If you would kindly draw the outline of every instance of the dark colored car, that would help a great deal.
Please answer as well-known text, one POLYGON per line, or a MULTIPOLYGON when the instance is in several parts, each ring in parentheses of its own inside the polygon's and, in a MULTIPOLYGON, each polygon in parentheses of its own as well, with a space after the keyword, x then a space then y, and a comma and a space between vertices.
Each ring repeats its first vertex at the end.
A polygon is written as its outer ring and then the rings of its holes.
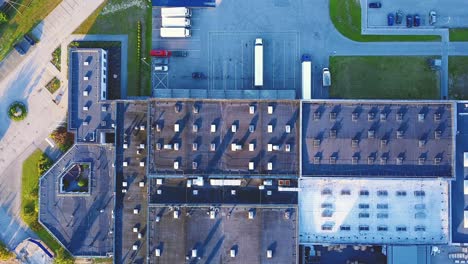
POLYGON ((159 57, 169 57, 171 56, 171 52, 166 50, 151 50, 150 52, 150 56, 159 57))
POLYGON ((387 15, 387 24, 388 26, 392 26, 394 25, 395 17, 393 13, 391 13, 387 15))
POLYGON ((420 16, 417 14, 415 14, 413 18, 413 23, 414 27, 419 27, 421 22, 420 16))
POLYGON ((401 11, 397 11, 396 14, 396 19, 395 23, 397 24, 401 24, 403 19, 403 13, 401 11))
POLYGON ((409 29, 410 28, 413 26, 413 16, 411 15, 407 15, 406 18, 406 25, 409 29))
POLYGON ((19 44, 21 43, 18 43, 14 45, 14 49, 22 56, 22 55, 26 54, 26 52, 24 48, 19 44))
POLYGON ((26 35, 25 33, 24 38, 31 46, 33 46, 37 43, 36 42, 32 37, 27 34, 26 35))
POLYGON ((188 53, 187 51, 172 51, 172 56, 179 57, 187 57, 188 53))
POLYGON ((201 72, 193 72, 192 74, 192 78, 195 79, 203 79, 207 77, 201 72))
POLYGON ((382 4, 379 2, 372 2, 368 4, 369 8, 381 8, 382 4))

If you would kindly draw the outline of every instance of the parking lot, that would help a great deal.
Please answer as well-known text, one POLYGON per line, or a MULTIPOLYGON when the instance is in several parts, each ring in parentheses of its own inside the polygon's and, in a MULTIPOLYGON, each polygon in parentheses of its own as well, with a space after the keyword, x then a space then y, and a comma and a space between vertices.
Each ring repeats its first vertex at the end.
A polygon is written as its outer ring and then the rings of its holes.
MULTIPOLYGON (((300 96, 301 80, 301 71, 300 56, 304 53, 311 54, 314 60, 315 45, 320 45, 317 41, 321 36, 309 27, 315 20, 306 13, 297 11, 317 8, 312 2, 284 1, 269 1, 265 0, 253 1, 241 0, 243 1, 223 1, 214 9, 192 9, 191 25, 191 38, 160 38, 161 21, 160 8, 153 8, 153 49, 162 49, 174 51, 183 50, 189 52, 187 57, 170 57, 168 62, 169 70, 163 73, 153 73, 153 91, 156 97, 175 97, 179 95, 188 95, 192 98, 200 97, 211 98, 277 98, 288 99, 300 96), (264 45, 264 87, 257 88, 253 86, 254 69, 254 43, 256 38, 262 38, 264 45), (191 76, 193 72, 202 72, 207 77, 194 80, 191 76), (173 89, 186 91, 173 91, 173 89)), ((314 64, 314 76, 317 72, 316 82, 319 86, 318 70, 322 65, 314 64)))
MULTIPOLYGON (((406 28, 406 14, 418 14, 421 18, 421 23, 420 27, 425 28, 447 28, 468 27, 468 17, 466 14, 466 0, 428 0, 424 1, 412 0, 381 0, 382 8, 378 9, 367 8, 367 27, 387 27, 387 13, 394 13, 399 10, 401 10, 404 16, 402 24, 392 26, 392 28, 398 28, 396 27, 406 28), (432 10, 436 11, 437 15, 437 21, 434 25, 430 25, 429 20, 429 12, 432 10)), ((369 0, 366 2, 377 2, 373 0, 369 0)))

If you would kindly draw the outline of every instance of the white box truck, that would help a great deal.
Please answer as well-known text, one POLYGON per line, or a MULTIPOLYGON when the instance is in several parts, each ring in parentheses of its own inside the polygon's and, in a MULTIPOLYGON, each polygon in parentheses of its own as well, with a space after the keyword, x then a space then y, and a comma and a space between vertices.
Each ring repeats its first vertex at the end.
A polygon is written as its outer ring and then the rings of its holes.
POLYGON ((162 17, 162 27, 189 27, 191 26, 190 19, 183 17, 162 17))
POLYGON ((263 42, 261 38, 257 38, 255 41, 255 47, 254 54, 255 52, 254 63, 254 85, 257 86, 263 86, 263 42))
POLYGON ((323 87, 327 87, 331 86, 331 77, 330 72, 328 68, 323 68, 322 75, 322 77, 323 87))
POLYGON ((170 8, 161 8, 161 17, 191 17, 191 10, 185 7, 174 7, 170 8))
POLYGON ((190 37, 191 35, 191 33, 189 29, 183 28, 161 28, 160 31, 160 36, 164 38, 183 38, 190 37))
POLYGON ((312 78, 311 57, 308 55, 302 55, 301 62, 302 60, 302 99, 307 100, 311 99, 312 93, 312 78))

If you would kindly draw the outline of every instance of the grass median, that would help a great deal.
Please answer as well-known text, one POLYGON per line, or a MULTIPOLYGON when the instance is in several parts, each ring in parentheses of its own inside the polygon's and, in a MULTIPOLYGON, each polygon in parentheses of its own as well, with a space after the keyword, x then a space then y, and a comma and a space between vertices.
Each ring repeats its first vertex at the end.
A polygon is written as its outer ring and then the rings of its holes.
POLYGON ((468 56, 450 56, 449 59, 449 95, 451 99, 464 100, 468 100, 468 56))
POLYGON ((145 1, 134 1, 128 5, 125 0, 106 0, 79 28, 75 30, 74 34, 123 34, 128 35, 128 50, 127 54, 128 60, 128 89, 127 94, 130 96, 143 96, 151 94, 151 73, 149 52, 151 48, 152 16, 152 11, 151 4, 145 1), (139 20, 141 23, 142 32, 141 51, 141 59, 138 55, 138 48, 137 27, 139 20))
POLYGON ((4 59, 8 53, 12 50, 13 45, 23 37, 23 35, 29 32, 55 8, 62 0, 19 0, 15 1, 11 1, 11 4, 7 4, 4 9, 8 19, 6 23, 0 25, 0 61, 4 59))
POLYGON ((440 36, 416 35, 361 35, 361 8, 358 0, 330 0, 330 17, 335 27, 341 34, 350 39, 355 41, 364 42, 393 41, 440 41, 440 36))
POLYGON ((455 29, 450 29, 449 34, 450 41, 468 41, 468 28, 453 28, 455 29))
POLYGON ((67 260, 71 260, 71 256, 63 249, 61 245, 38 221, 39 202, 38 197, 39 183, 39 179, 42 174, 51 167, 52 163, 49 157, 40 150, 36 150, 23 162, 22 179, 21 206, 21 216, 23 220, 38 236, 56 255, 58 259, 63 259, 63 263, 68 263, 67 260))
POLYGON ((438 77, 436 72, 430 69, 427 62, 428 57, 330 57, 330 68, 332 75, 332 85, 330 89, 330 97, 334 98, 351 99, 439 99, 440 95, 438 77))

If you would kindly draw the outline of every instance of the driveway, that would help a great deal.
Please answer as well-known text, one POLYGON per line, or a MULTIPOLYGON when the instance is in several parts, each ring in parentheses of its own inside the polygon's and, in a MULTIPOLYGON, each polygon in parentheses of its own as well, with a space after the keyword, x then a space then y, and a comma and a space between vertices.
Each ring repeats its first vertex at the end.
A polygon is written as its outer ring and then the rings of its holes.
MULTIPOLYGON (((15 247, 24 237, 32 235, 30 231, 22 224, 20 218, 21 169, 22 161, 32 153, 58 124, 65 119, 67 108, 66 92, 67 82, 63 79, 62 96, 53 97, 44 87, 52 74, 48 69, 52 51, 64 41, 104 0, 65 0, 55 9, 33 30, 33 34, 40 38, 40 42, 25 55, 19 59, 14 55, 8 56, 0 67, 2 74, 0 81, 0 184, 2 192, 0 196, 0 226, 5 227, 4 223, 9 223, 8 228, 0 230, 0 238, 7 243, 10 248, 15 247), (20 122, 11 122, 6 115, 7 108, 12 102, 17 100, 26 103, 28 108, 28 115, 26 119, 20 122), (51 100, 56 100, 57 104, 51 100)), ((63 72, 61 76, 67 76, 63 72)))

